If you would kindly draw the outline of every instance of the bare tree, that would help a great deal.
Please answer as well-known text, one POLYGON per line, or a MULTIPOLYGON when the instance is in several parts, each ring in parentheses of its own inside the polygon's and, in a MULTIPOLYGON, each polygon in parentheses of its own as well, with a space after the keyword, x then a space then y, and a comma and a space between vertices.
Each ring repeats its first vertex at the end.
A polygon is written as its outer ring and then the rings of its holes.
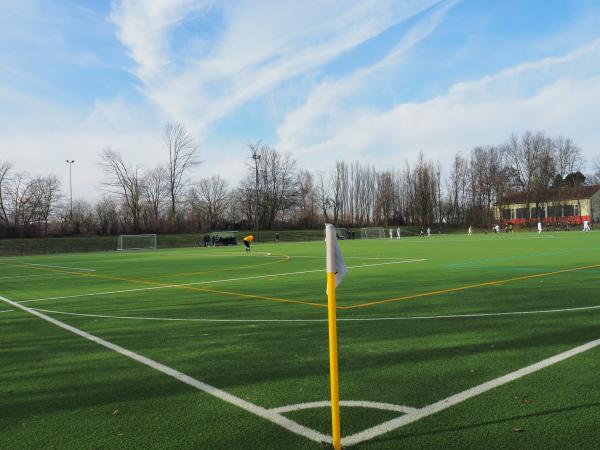
POLYGON ((103 183, 107 191, 120 196, 131 218, 133 231, 139 231, 141 203, 141 169, 124 162, 119 152, 108 149, 102 149, 100 165, 108 177, 103 183))
MULTIPOLYGON (((258 211, 255 211, 264 227, 271 229, 276 221, 286 221, 296 204, 297 186, 296 161, 288 154, 283 154, 266 144, 248 144, 249 149, 260 156, 247 164, 247 174, 242 183, 242 189, 253 194, 260 193, 258 211), (256 181, 257 170, 258 172, 258 187, 256 181), (257 150, 256 145, 261 145, 257 150)), ((252 211, 257 208, 248 203, 246 208, 252 211)), ((256 196, 253 201, 256 203, 256 196)), ((254 220, 257 215, 253 215, 254 220)))
POLYGON ((164 131, 164 141, 167 147, 169 158, 167 166, 167 185, 170 202, 170 210, 171 226, 175 229, 177 221, 177 205, 180 200, 181 195, 188 183, 185 177, 189 170, 201 164, 197 157, 197 147, 192 136, 187 131, 181 123, 175 124, 171 123, 166 125, 164 131))
POLYGON ((16 172, 9 178, 6 190, 8 207, 8 212, 9 224, 22 235, 29 224, 33 214, 34 208, 33 204, 34 200, 31 190, 32 188, 29 175, 24 172, 16 172))
POLYGON ((96 223, 93 206, 88 202, 81 199, 76 199, 73 203, 73 208, 72 221, 73 231, 77 234, 93 234, 96 230, 96 223))
POLYGON ((219 176, 211 176, 213 177, 201 179, 196 185, 192 187, 190 195, 192 204, 200 213, 204 223, 208 225, 209 228, 213 230, 217 227, 218 223, 223 221, 224 216, 228 206, 229 195, 227 189, 227 184, 225 180, 219 176))
POLYGON ((227 203, 228 207, 225 213, 225 220, 232 224, 237 224, 244 220, 243 207, 243 196, 239 188, 231 190, 227 193, 227 203))
POLYGON ((157 167, 144 175, 142 185, 142 195, 145 208, 148 210, 149 228, 157 232, 160 227, 161 217, 164 203, 168 194, 168 181, 167 172, 164 167, 157 167))
POLYGON ((49 218, 56 206, 60 198, 60 182, 57 177, 53 175, 51 175, 44 177, 38 177, 32 181, 34 190, 38 192, 34 195, 39 199, 37 215, 44 228, 44 234, 47 235, 48 233, 49 218))
POLYGON ((454 224, 465 224, 466 218, 467 195, 468 175, 468 162, 459 151, 455 156, 449 178, 448 179, 447 188, 450 222, 454 224))
POLYGON ((8 211, 7 198, 8 195, 7 190, 7 186, 9 181, 10 171, 13 165, 7 161, 0 161, 0 222, 4 227, 8 227, 9 223, 8 211))
POLYGON ((595 184, 600 184, 600 157, 597 157, 592 161, 594 173, 592 177, 592 182, 595 184))
POLYGON ((98 230, 100 234, 114 234, 118 232, 119 221, 118 204, 112 196, 104 196, 95 205, 95 210, 98 221, 98 230))
POLYGON ((317 199, 316 190, 314 184, 314 178, 312 173, 306 170, 301 170, 297 176, 297 182, 298 205, 297 218, 299 223, 305 226, 309 226, 318 222, 316 215, 316 207, 317 199))
POLYGON ((348 169, 344 160, 336 161, 335 170, 332 172, 330 182, 331 201, 332 217, 333 223, 337 225, 340 215, 340 209, 342 208, 343 204, 345 185, 345 181, 347 178, 347 173, 348 169))
POLYGON ((330 196, 329 187, 322 172, 318 171, 317 174, 317 188, 316 186, 317 204, 326 223, 330 221, 329 211, 331 206, 332 201, 330 196))
POLYGON ((519 139, 514 133, 504 147, 510 163, 513 180, 514 184, 526 194, 526 200, 527 208, 526 219, 531 219, 531 205, 536 185, 536 172, 538 168, 540 146, 536 142, 544 138, 540 134, 536 135, 528 131, 519 139))
POLYGON ((437 183, 441 181, 437 179, 435 164, 432 161, 426 160, 424 154, 420 152, 415 166, 410 175, 409 179, 411 186, 411 203, 414 211, 412 215, 420 225, 427 226, 434 223, 437 198, 437 183))

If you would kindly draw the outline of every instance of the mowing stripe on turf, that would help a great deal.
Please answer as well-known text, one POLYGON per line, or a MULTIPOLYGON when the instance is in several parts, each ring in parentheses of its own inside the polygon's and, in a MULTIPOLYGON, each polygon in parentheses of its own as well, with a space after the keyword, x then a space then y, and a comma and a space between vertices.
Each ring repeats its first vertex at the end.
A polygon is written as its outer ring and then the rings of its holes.
POLYGON ((580 252, 584 249, 576 248, 549 252, 542 252, 511 256, 507 257, 495 258, 482 259, 444 265, 444 267, 451 268, 469 268, 473 267, 476 268, 485 263, 505 262, 508 261, 519 260, 544 256, 552 256, 566 254, 576 252, 580 252))
POLYGON ((497 387, 501 386, 538 371, 594 348, 600 346, 600 338, 592 341, 533 364, 451 396, 434 403, 418 409, 403 416, 386 422, 342 439, 342 444, 348 446, 354 445, 377 437, 408 424, 412 423, 449 408, 497 387))
POLYGON ((84 272, 95 272, 95 269, 80 268, 66 267, 67 266, 50 265, 40 264, 34 263, 18 262, 19 265, 31 266, 35 266, 45 268, 60 269, 64 269, 77 271, 84 272))
MULTIPOLYGON (((337 317, 337 322, 363 322, 386 321, 413 320, 448 319, 457 318, 479 318, 520 315, 531 315, 566 312, 574 312, 600 309, 600 305, 592 306, 557 309, 526 311, 521 311, 490 313, 460 314, 452 315, 422 316, 392 317, 381 317, 347 318, 337 317)), ((284 323, 289 322, 293 323, 304 322, 310 323, 319 322, 328 322, 327 318, 321 319, 219 319, 197 318, 171 318, 128 316, 122 316, 95 314, 80 313, 52 310, 37 308, 32 308, 39 311, 56 314, 84 317, 131 320, 165 321, 208 322, 257 323, 265 322, 268 323, 284 323)))
POLYGON ((0 281, 7 280, 17 279, 21 279, 26 278, 24 279, 39 278, 50 278, 54 277, 58 275, 71 275, 71 273, 65 273, 67 272, 63 273, 58 273, 50 275, 51 274, 39 275, 22 275, 6 276, 0 277, 0 281))
POLYGON ((68 272, 58 269, 53 269, 36 266, 33 268, 54 272, 76 274, 83 277, 89 277, 106 280, 117 281, 121 281, 163 287, 176 288, 200 292, 216 293, 235 297, 246 298, 286 303, 301 304, 314 307, 327 308, 327 304, 317 303, 273 297, 253 294, 248 294, 229 291, 221 291, 213 289, 194 287, 190 284, 168 284, 156 281, 123 277, 105 275, 101 275, 96 273, 84 272, 68 272))
POLYGON ((593 264, 595 265, 584 266, 549 272, 527 275, 500 280, 491 281, 441 290, 408 295, 404 296, 353 305, 340 307, 342 309, 347 309, 364 308, 387 303, 413 299, 423 297, 433 296, 446 293, 455 292, 476 288, 488 286, 493 286, 501 284, 529 279, 545 277, 553 275, 589 269, 600 267, 600 264, 593 264))
POLYGON ((158 278, 174 278, 178 277, 198 275, 212 273, 231 271, 237 270, 248 269, 285 262, 292 258, 288 255, 283 254, 273 255, 273 256, 278 257, 283 257, 283 259, 250 265, 242 266, 238 266, 230 268, 216 269, 205 271, 190 272, 186 273, 182 273, 163 275, 158 276, 158 278))
POLYGON ((93 342, 158 371, 197 389, 278 425, 289 431, 317 442, 327 441, 332 442, 330 437, 295 422, 277 413, 242 399, 196 379, 165 365, 98 337, 20 304, 0 296, 0 300, 31 314, 61 328, 93 342))
MULTIPOLYGON (((291 276, 312 273, 324 273, 326 269, 312 269, 302 271, 273 274, 261 275, 207 281, 175 284, 160 284, 156 286, 150 287, 129 289, 72 295, 41 298, 19 301, 19 303, 28 303, 54 300, 58 300, 93 296, 110 295, 115 294, 136 292, 160 289, 172 288, 210 284, 222 283, 258 279, 271 278, 285 276, 291 276)), ((349 266, 348 269, 357 269, 396 264, 401 264, 427 261, 427 259, 410 259, 406 260, 382 263, 365 264, 354 266, 349 266)))

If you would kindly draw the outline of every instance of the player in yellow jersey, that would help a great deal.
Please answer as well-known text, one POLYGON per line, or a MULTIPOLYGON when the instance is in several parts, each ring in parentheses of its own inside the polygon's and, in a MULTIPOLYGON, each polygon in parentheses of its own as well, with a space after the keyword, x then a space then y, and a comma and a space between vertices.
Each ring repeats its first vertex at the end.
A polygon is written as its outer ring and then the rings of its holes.
POLYGON ((254 239, 253 235, 249 235, 243 238, 243 242, 245 249, 246 252, 250 252, 250 247, 251 241, 252 243, 254 239))

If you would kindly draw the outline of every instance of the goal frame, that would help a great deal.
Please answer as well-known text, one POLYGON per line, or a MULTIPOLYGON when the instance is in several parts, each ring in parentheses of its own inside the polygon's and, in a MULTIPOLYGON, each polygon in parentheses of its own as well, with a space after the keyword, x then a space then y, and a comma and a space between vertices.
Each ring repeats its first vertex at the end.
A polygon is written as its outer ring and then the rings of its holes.
POLYGON ((385 227, 363 227, 365 228, 361 228, 361 239, 384 239, 386 238, 385 227))
POLYGON ((122 251, 137 250, 135 251, 144 250, 152 250, 157 248, 157 234, 137 234, 133 235, 118 235, 117 250, 122 251), (133 238, 137 239, 144 238, 149 238, 150 245, 146 246, 140 246, 124 247, 123 242, 127 240, 127 238, 133 238))

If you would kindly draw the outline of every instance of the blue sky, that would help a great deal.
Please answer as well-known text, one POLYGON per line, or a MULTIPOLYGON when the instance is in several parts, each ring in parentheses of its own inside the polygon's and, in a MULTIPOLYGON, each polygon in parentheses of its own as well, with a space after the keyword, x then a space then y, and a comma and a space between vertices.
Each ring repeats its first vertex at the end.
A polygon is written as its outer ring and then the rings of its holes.
POLYGON ((531 130, 572 137, 581 147, 588 161, 599 155, 600 129, 596 122, 600 112, 600 1, 582 0, 424 0, 279 2, 255 0, 227 1, 195 0, 131 0, 117 1, 3 0, 0 10, 0 159, 13 161, 16 169, 34 174, 54 173, 66 181, 66 158, 75 158, 74 179, 76 195, 90 199, 97 196, 100 174, 96 164, 100 150, 110 146, 132 162, 152 168, 166 159, 161 142, 162 127, 169 121, 183 122, 197 137, 203 165, 198 168, 195 178, 219 174, 234 184, 244 171, 248 153, 245 143, 260 139, 294 156, 304 168, 328 172, 336 159, 370 161, 378 167, 401 167, 421 150, 430 158, 439 159, 446 168, 456 151, 468 151, 475 145, 500 144, 513 132, 531 130))

